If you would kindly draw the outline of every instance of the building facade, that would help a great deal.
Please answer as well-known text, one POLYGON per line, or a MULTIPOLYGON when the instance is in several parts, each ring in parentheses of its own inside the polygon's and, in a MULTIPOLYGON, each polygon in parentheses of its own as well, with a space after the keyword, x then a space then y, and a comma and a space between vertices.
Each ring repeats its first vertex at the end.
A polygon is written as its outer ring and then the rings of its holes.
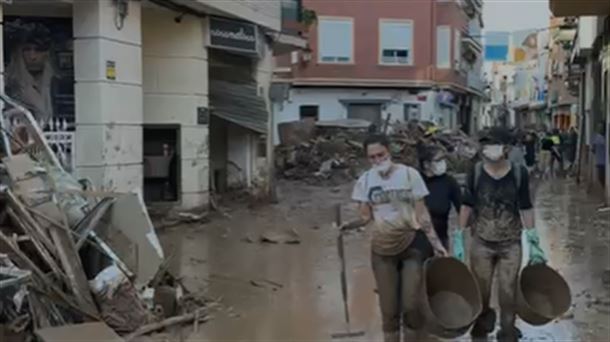
POLYGON ((470 35, 470 28, 480 30, 481 1, 404 1, 388 2, 376 7, 375 1, 337 1, 329 2, 304 0, 302 5, 316 13, 317 18, 307 29, 310 51, 296 52, 278 57, 274 83, 284 85, 285 91, 274 99, 274 118, 277 124, 312 117, 321 120, 332 120, 350 118, 367 120, 378 127, 389 118, 390 121, 415 119, 431 121, 441 126, 470 128, 472 113, 480 108, 479 101, 483 94, 479 62, 482 49, 479 36, 470 35))
MULTIPOLYGON (((549 0, 550 8, 553 14, 558 17, 577 17, 577 27, 569 30, 572 40, 566 43, 570 53, 566 57, 566 63, 569 67, 569 77, 567 82, 572 91, 579 95, 577 106, 580 114, 579 119, 582 123, 581 135, 582 145, 590 145, 592 134, 602 126, 605 126, 606 160, 605 174, 606 186, 605 192, 606 202, 610 204, 610 168, 607 161, 610 160, 610 152, 608 148, 610 139, 610 1, 595 1, 579 2, 560 0, 549 0)), ((587 175, 589 180, 595 180, 592 156, 583 152, 579 162, 585 165, 583 174, 587 175)))
POLYGON ((2 5, 4 63, 0 63, 6 93, 25 104, 46 129, 59 121, 64 129, 74 135, 72 150, 75 174, 80 178, 89 178, 97 188, 110 191, 143 191, 145 198, 151 201, 173 202, 184 209, 208 204, 210 191, 221 191, 232 186, 252 186, 263 181, 270 109, 268 93, 273 71, 273 49, 290 49, 305 42, 289 41, 290 36, 281 34, 281 3, 273 1, 152 0, 146 1, 118 0, 19 2, 2 5), (36 93, 22 90, 33 84, 38 87, 36 93))

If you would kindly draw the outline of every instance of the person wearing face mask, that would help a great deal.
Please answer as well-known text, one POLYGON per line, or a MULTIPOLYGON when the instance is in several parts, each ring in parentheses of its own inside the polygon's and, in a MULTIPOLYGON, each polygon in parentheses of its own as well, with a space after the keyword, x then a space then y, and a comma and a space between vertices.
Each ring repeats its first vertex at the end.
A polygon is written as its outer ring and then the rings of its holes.
POLYGON ((360 218, 341 226, 341 230, 355 229, 371 223, 372 229, 371 250, 371 261, 379 298, 385 342, 400 342, 401 330, 405 341, 421 341, 423 337, 424 319, 419 309, 422 289, 423 263, 432 253, 446 257, 447 252, 434 230, 424 200, 429 193, 424 181, 417 170, 402 164, 392 162, 390 154, 388 139, 383 135, 372 135, 365 140, 364 148, 372 167, 359 178, 353 190, 352 199, 357 202, 360 218))
POLYGON ((522 233, 529 247, 529 264, 546 263, 545 254, 540 247, 539 237, 535 228, 534 211, 530 196, 528 173, 525 166, 512 164, 507 158, 507 146, 510 142, 510 135, 504 128, 494 127, 481 140, 483 161, 476 164, 468 175, 460 213, 459 226, 452 234, 452 243, 455 256, 464 261, 464 243, 463 230, 469 223, 472 236, 470 248, 470 259, 471 269, 478 283, 483 301, 483 310, 471 332, 473 340, 485 340, 495 327, 496 315, 489 305, 494 274, 498 277, 498 295, 500 310, 500 330, 497 336, 498 341, 517 342, 521 333, 515 326, 517 281, 522 259, 522 233))
POLYGON ((420 156, 420 165, 429 194, 425 199, 426 205, 430 214, 434 228, 445 248, 449 248, 448 225, 449 214, 452 204, 455 210, 459 212, 461 203, 461 190, 459 185, 455 178, 447 173, 447 164, 444 151, 438 147, 434 146, 422 149, 420 156))

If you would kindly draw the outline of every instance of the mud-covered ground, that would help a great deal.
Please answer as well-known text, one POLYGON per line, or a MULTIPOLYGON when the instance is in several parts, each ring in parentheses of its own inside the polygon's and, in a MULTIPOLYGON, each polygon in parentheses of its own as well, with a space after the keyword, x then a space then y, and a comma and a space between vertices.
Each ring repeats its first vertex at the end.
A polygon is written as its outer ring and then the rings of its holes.
MULTIPOLYGON (((172 271, 182 278, 187 288, 221 302, 213 311, 213 319, 200 326, 197 334, 188 331, 183 334, 184 340, 195 341, 211 340, 218 341, 329 341, 333 333, 346 331, 341 297, 335 232, 331 227, 334 203, 344 203, 343 215, 346 219, 354 216, 355 212, 349 200, 350 186, 323 188, 294 183, 282 183, 279 192, 279 204, 250 209, 246 206, 232 208, 226 217, 215 217, 211 223, 175 227, 164 230, 161 236, 166 252, 174 255, 172 271), (281 232, 293 241, 298 233, 299 244, 272 244, 259 242, 261 235, 281 232)), ((610 258, 609 251, 610 211, 597 212, 598 201, 593 200, 570 181, 558 180, 539 185, 536 198, 537 224, 543 236, 543 244, 551 264, 566 277, 572 289, 573 307, 565 316, 543 327, 531 327, 519 321, 526 341, 610 341, 610 258)), ((369 251, 366 233, 353 233, 346 240, 346 249, 352 330, 364 330, 367 334, 358 341, 380 341, 382 336, 374 282, 369 264, 369 251)))

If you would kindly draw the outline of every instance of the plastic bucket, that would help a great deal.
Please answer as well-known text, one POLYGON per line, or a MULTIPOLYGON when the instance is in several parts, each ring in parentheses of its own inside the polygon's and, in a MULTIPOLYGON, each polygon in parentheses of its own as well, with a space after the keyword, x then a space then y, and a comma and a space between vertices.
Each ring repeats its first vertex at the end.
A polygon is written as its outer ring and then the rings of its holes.
POLYGON ((432 334, 444 338, 456 338, 466 333, 482 311, 482 301, 477 282, 467 266, 455 258, 448 257, 430 259, 425 263, 423 288, 424 295, 423 312, 426 319, 427 330, 432 334))
POLYGON ((537 326, 546 324, 568 311, 571 305, 571 291, 565 279, 556 271, 544 264, 528 265, 522 270, 518 282, 519 286, 518 293, 518 315, 526 322, 532 325, 537 326))

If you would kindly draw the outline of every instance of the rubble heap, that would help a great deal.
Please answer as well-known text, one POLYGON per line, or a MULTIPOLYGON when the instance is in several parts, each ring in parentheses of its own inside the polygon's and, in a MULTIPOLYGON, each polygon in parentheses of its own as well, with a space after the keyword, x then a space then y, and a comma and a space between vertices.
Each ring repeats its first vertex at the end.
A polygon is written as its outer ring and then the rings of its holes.
MULTIPOLYGON (((336 125, 329 128, 328 124, 323 123, 307 134, 298 133, 298 138, 294 135, 287 137, 288 143, 282 142, 276 149, 276 169, 280 177, 292 180, 301 180, 311 184, 320 185, 335 185, 351 181, 358 177, 367 165, 362 143, 367 134, 368 124, 364 127, 342 126, 336 125)), ((427 122, 412 121, 405 123, 395 123, 390 125, 387 130, 391 143, 391 152, 394 161, 414 167, 419 168, 419 151, 422 146, 437 146, 446 152, 449 171, 453 173, 464 173, 477 155, 478 143, 473 139, 460 130, 439 129, 427 122)), ((296 122, 291 124, 299 128, 302 123, 296 122)), ((292 128, 295 132, 299 130, 292 128)))
POLYGON ((0 340, 20 341, 31 340, 35 334, 41 340, 75 340, 93 334, 100 339, 117 341, 128 340, 140 335, 161 329, 169 324, 206 319, 205 306, 190 312, 169 309, 158 300, 160 287, 171 287, 173 295, 165 296, 165 301, 180 302, 179 293, 186 291, 168 277, 164 254, 140 194, 95 191, 64 170, 29 112, 4 95, 0 94, 5 109, 0 120, 2 139, 0 178, 0 340))

